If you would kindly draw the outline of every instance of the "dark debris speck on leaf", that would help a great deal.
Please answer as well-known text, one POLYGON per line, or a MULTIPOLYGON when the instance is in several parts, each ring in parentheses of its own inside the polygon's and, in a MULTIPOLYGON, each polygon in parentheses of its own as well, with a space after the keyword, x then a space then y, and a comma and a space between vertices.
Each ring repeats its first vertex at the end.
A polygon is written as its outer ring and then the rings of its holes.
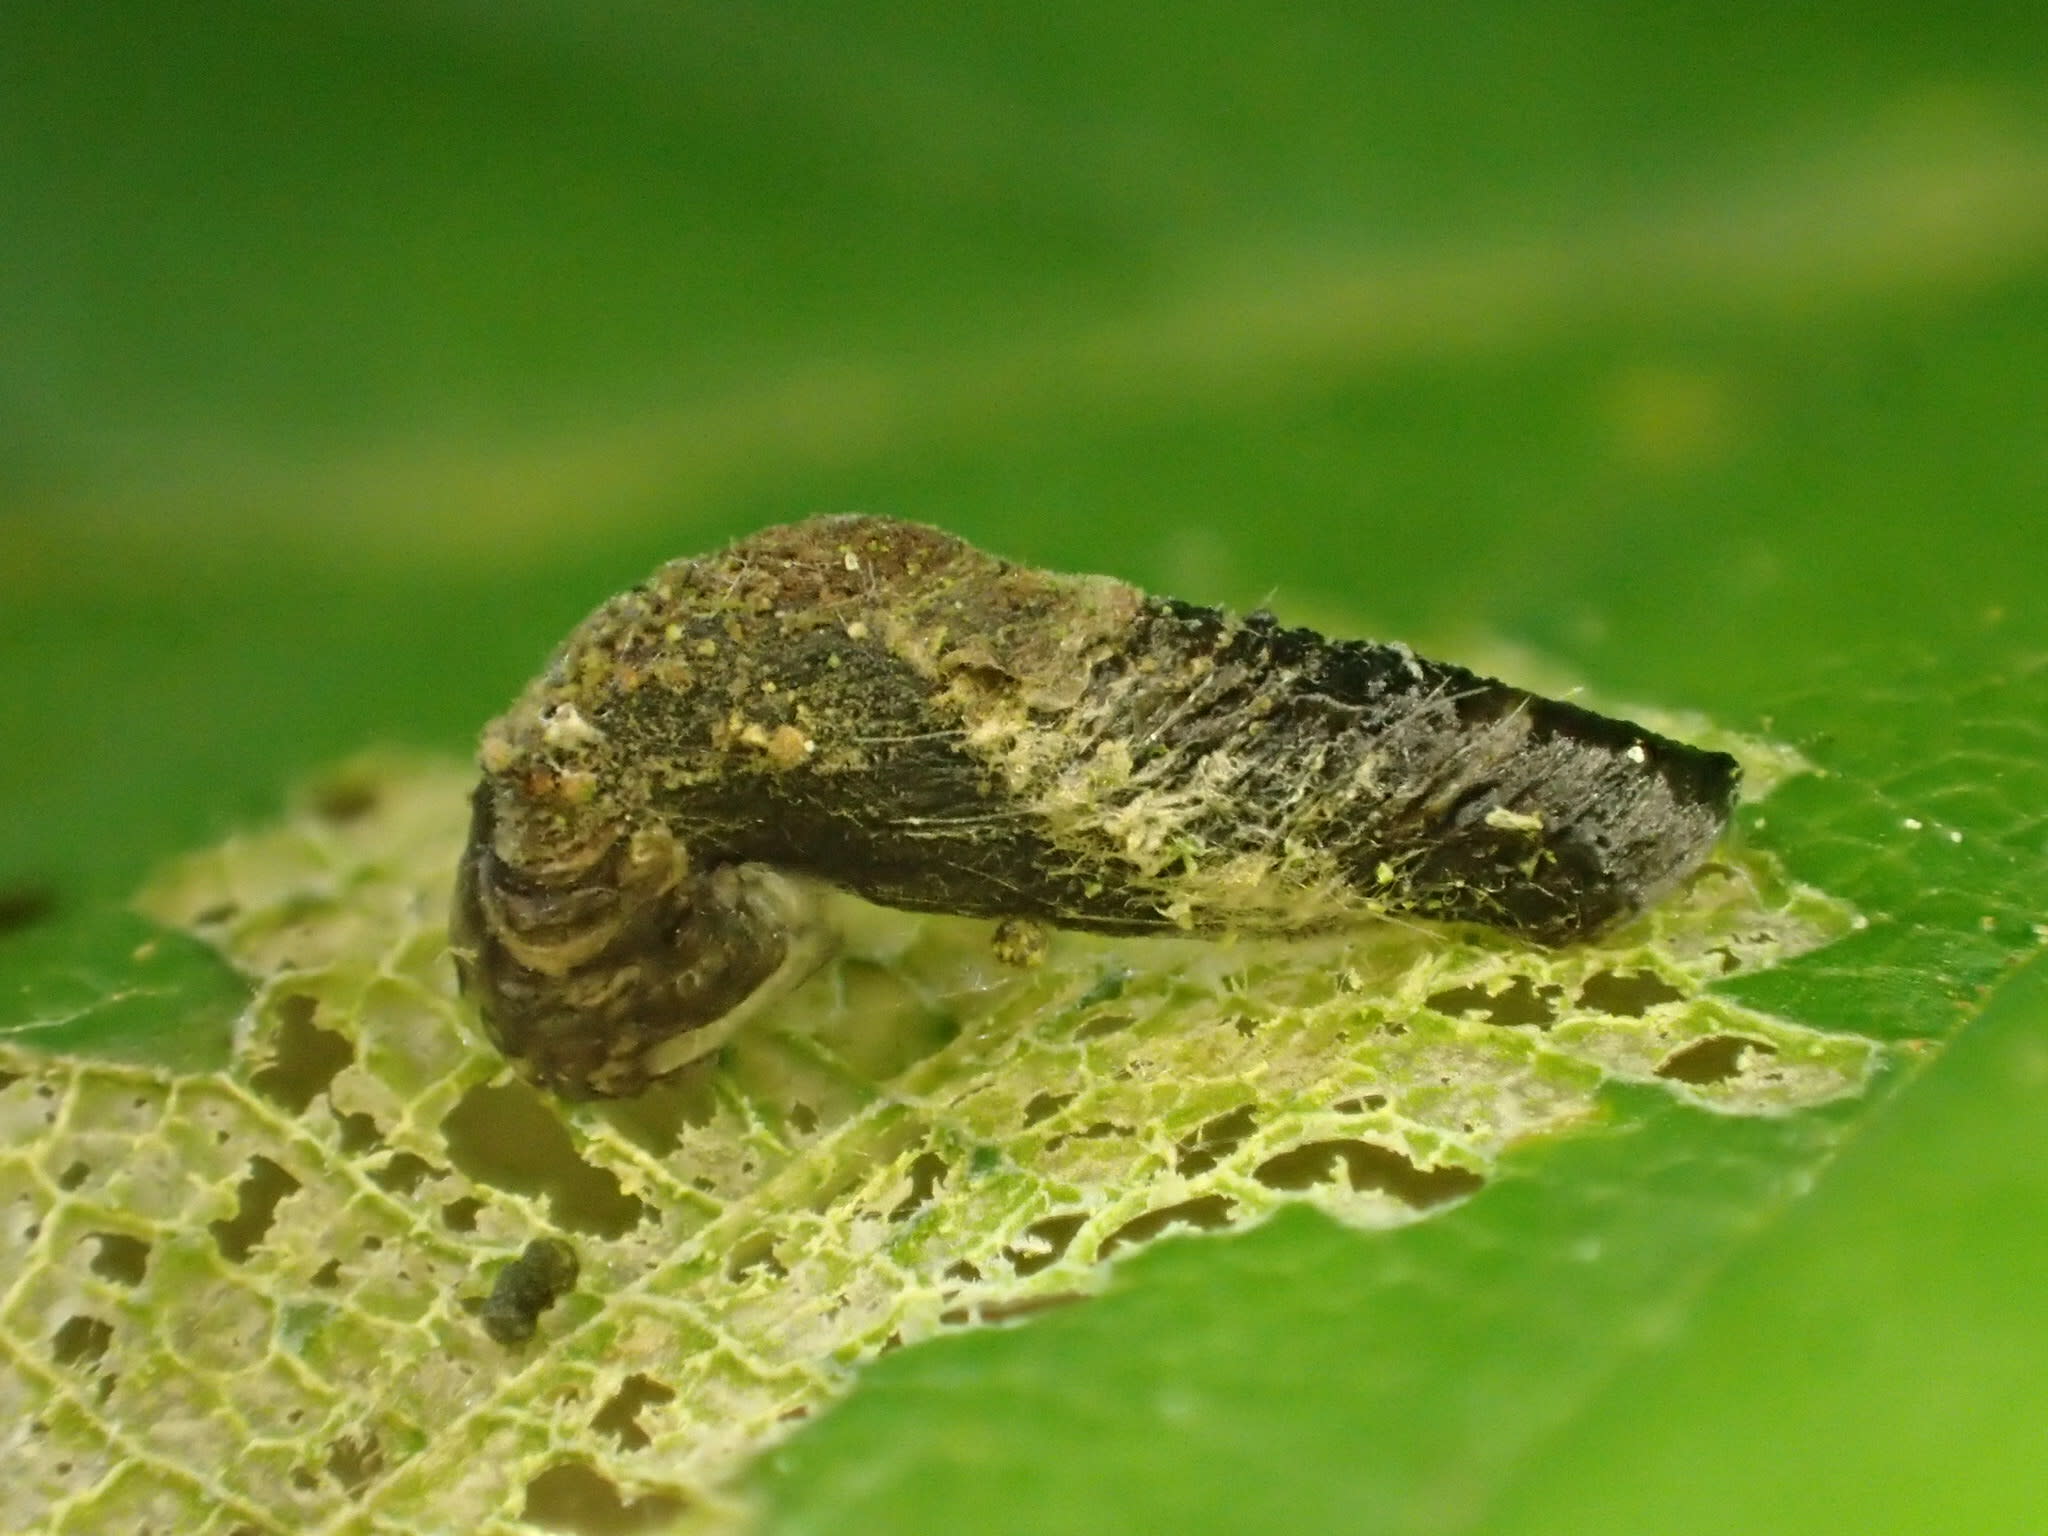
POLYGON ((535 1335, 539 1316, 574 1288, 580 1267, 573 1248, 561 1239, 545 1238, 530 1241, 519 1257, 499 1271, 491 1292, 478 1314, 485 1331, 496 1341, 509 1347, 524 1344, 535 1335))

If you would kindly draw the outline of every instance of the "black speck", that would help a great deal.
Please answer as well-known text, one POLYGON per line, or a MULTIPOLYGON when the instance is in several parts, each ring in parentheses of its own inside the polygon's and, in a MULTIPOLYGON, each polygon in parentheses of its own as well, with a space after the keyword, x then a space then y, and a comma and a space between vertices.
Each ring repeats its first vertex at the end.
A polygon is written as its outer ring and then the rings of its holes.
POLYGON ((13 886, 0 887, 0 934, 24 930, 46 921, 56 910, 56 897, 53 887, 40 884, 24 884, 13 886))
POLYGON ((485 1331, 499 1343, 511 1348, 529 1341, 536 1333, 538 1317, 574 1288, 580 1267, 572 1246, 560 1239, 546 1238, 530 1241, 519 1258, 506 1265, 498 1274, 490 1295, 478 1313, 485 1331))
POLYGON ((1658 1077, 1708 1087, 1740 1076, 1748 1056, 1771 1056, 1776 1054, 1775 1047, 1765 1041, 1737 1035, 1713 1035, 1694 1042, 1673 1053, 1655 1068, 1658 1077))

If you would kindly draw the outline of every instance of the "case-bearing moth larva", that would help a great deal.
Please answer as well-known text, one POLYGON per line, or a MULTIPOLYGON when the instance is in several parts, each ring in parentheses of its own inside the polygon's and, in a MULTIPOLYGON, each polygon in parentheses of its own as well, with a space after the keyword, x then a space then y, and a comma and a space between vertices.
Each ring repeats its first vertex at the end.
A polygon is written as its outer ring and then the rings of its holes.
POLYGON ((716 1045, 753 1007, 809 974, 827 943, 812 907, 818 886, 837 886, 882 904, 1116 933, 1307 934, 1387 914, 1490 926, 1551 946, 1587 937, 1638 911, 1698 866, 1728 820, 1738 776, 1735 760, 1385 644, 1340 639, 1155 597, 1108 577, 1052 574, 996 559, 935 528, 852 515, 768 529, 715 554, 673 562, 584 621, 508 713, 487 728, 452 925, 460 978, 494 1040, 540 1084, 572 1097, 629 1095, 716 1045))

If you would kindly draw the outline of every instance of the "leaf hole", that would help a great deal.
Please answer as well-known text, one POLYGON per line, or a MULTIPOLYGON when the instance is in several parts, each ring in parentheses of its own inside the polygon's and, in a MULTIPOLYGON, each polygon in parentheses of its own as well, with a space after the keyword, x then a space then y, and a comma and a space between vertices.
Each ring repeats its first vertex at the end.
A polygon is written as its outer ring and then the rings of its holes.
POLYGON ((1135 1022, 1135 1017, 1126 1009, 1108 1009, 1096 1013, 1074 1031, 1073 1039, 1078 1042, 1099 1038, 1127 1028, 1135 1022))
POLYGON ((618 1389, 600 1408, 591 1421, 595 1430, 612 1436, 623 1451, 643 1450, 651 1444, 651 1438, 637 1421, 642 1409, 660 1406, 674 1400, 676 1395, 673 1389, 643 1374, 635 1373, 625 1378, 618 1389))
POLYGON ((1072 1240, 1086 1221, 1086 1213, 1066 1213, 1040 1219, 1025 1230, 1018 1242, 1004 1249, 1004 1257, 1010 1261, 1014 1273, 1020 1277, 1034 1274, 1048 1267, 1064 1256, 1072 1240))
POLYGON ((1229 1226, 1237 1202, 1226 1196, 1211 1194, 1150 1211, 1127 1222, 1112 1233, 1100 1247, 1099 1256, 1105 1259, 1121 1247, 1148 1242, 1175 1227, 1206 1231, 1220 1230, 1229 1226))
POLYGON ((1004 1301, 990 1301, 976 1308, 974 1315, 984 1325, 1012 1322, 1057 1309, 1088 1299, 1083 1292, 1059 1292, 1004 1301))
POLYGON ((89 1235, 97 1247, 89 1265, 95 1273, 111 1281, 131 1287, 140 1284, 145 1277, 151 1246, 149 1242, 127 1234, 96 1232, 89 1235))
POLYGON ((1738 1035, 1713 1035, 1692 1043, 1667 1056, 1655 1069, 1657 1076, 1698 1086, 1707 1086, 1723 1082, 1741 1074, 1750 1055, 1775 1056, 1776 1048, 1766 1041, 1738 1035))
POLYGON ((1649 970, 1638 970, 1630 972, 1600 972, 1588 978, 1581 988, 1578 999, 1580 1005, 1611 1016, 1640 1017, 1654 1006, 1682 1000, 1686 995, 1649 970))
POLYGON ((251 1074, 250 1086, 291 1114, 302 1114, 316 1097, 326 1091, 336 1075, 354 1060, 354 1049, 346 1037, 315 1022, 318 1004, 314 998, 295 994, 281 998, 276 1007, 277 1026, 265 1064, 251 1074))
POLYGON ((1417 1209, 1426 1209, 1474 1193, 1485 1181, 1475 1172, 1449 1165, 1424 1169, 1400 1153, 1376 1143, 1353 1139, 1308 1142, 1269 1158, 1254 1171, 1253 1177, 1271 1189, 1300 1192, 1342 1178, 1354 1191, 1385 1193, 1417 1209))
POLYGON ((527 1084, 516 1082, 500 1086, 474 1085, 443 1120, 441 1128, 451 1160, 471 1179, 518 1195, 546 1194, 555 1223, 572 1230, 609 1238, 621 1236, 650 1214, 645 1203, 625 1191, 614 1174, 582 1158, 557 1114, 527 1084))
POLYGON ((1426 999, 1426 1007, 1451 1017, 1478 1017, 1500 1027, 1548 1027, 1557 1018, 1556 1002, 1563 996, 1563 988, 1553 985, 1536 986, 1528 977, 1517 976, 1501 987, 1470 985, 1440 991, 1426 999))
POLYGON ((679 1150, 685 1129, 702 1129, 714 1123, 718 1113, 717 1080, 718 1058, 714 1055, 688 1067, 630 1099, 607 1100, 592 1106, 590 1111, 644 1149, 660 1157, 671 1157, 679 1150))
POLYGON ((366 1433, 359 1436, 339 1438, 330 1444, 326 1467, 329 1477, 351 1497, 358 1496, 383 1468, 384 1458, 381 1447, 374 1435, 366 1433))
POLYGON ((738 1280, 758 1271, 777 1279, 787 1278, 788 1270, 775 1253, 776 1233, 759 1231, 738 1243, 727 1258, 727 1273, 730 1278, 738 1280))
POLYGON ((1175 1171, 1189 1178, 1208 1171, 1238 1148, 1256 1130, 1257 1122, 1254 1106, 1247 1104, 1215 1117, 1205 1123, 1176 1148, 1175 1171))
POLYGON ((415 1194, 420 1184, 430 1176, 437 1176, 441 1171, 417 1155, 408 1151, 395 1152, 380 1166, 370 1172, 371 1181, 403 1198, 408 1198, 415 1194))
POLYGON ((351 1112, 338 1117, 337 1148, 346 1156, 359 1156, 383 1144, 383 1137, 375 1118, 367 1113, 351 1112))
POLYGON ((1107 1120, 1100 1120, 1072 1132, 1051 1136, 1045 1143, 1045 1150, 1050 1153, 1073 1141, 1114 1140, 1132 1135, 1132 1127, 1107 1120))
POLYGON ((113 1326, 106 1320, 86 1314, 75 1314, 66 1318, 52 1336, 51 1345, 53 1358, 58 1365, 78 1368, 87 1371, 95 1369, 104 1357, 112 1342, 113 1326))
POLYGON ((238 1206, 235 1216, 208 1224, 221 1254, 231 1262, 244 1263, 272 1226, 277 1208, 284 1198, 300 1188, 299 1182, 270 1158, 259 1155, 252 1157, 237 1192, 238 1206))
POLYGON ((1370 1092, 1340 1101, 1331 1106, 1333 1113, 1357 1114, 1375 1112, 1385 1108, 1389 1102, 1388 1098, 1384 1093, 1370 1092))
POLYGON ((950 1165, 934 1151, 924 1151, 914 1159, 909 1170, 911 1185, 910 1193, 888 1213, 888 1220, 900 1222, 929 1202, 950 1171, 950 1165))
POLYGON ((533 1525, 572 1536, 626 1536, 656 1530, 671 1522, 688 1508, 684 1500, 668 1492, 649 1492, 630 1499, 585 1460, 560 1460, 537 1474, 527 1485, 522 1518, 533 1525))
POLYGON ((463 1197, 451 1202, 442 1208, 442 1221, 450 1231, 462 1233, 474 1233, 485 1202, 473 1197, 463 1197))
POLYGON ((1075 1093, 1057 1094, 1047 1091, 1041 1091, 1024 1106, 1022 1125, 1026 1128, 1039 1124, 1052 1117, 1075 1099, 1075 1093))

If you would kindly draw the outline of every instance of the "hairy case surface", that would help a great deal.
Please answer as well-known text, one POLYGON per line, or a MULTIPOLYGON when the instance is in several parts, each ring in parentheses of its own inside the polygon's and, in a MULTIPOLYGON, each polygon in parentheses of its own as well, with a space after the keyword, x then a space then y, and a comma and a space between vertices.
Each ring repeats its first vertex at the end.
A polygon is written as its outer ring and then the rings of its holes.
POLYGON ((1482 924, 1555 946, 1590 936, 1639 910, 1698 866, 1726 823, 1738 778, 1734 760, 1384 644, 1342 640, 1156 597, 1107 577, 1052 574, 998 560, 939 530, 872 517, 828 517, 764 531, 715 554, 671 563, 585 620, 508 713, 487 728, 453 920, 460 978, 496 1042, 541 1084, 570 1095, 630 1095, 719 1042, 751 1009, 809 973, 827 946, 810 906, 818 883, 887 905, 1117 933, 1308 934, 1387 915, 1482 924))

